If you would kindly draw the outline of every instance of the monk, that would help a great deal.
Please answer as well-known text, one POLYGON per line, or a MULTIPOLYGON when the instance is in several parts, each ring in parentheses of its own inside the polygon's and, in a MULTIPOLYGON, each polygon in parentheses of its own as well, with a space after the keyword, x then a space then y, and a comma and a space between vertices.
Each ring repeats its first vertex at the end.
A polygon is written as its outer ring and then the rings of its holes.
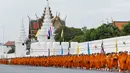
POLYGON ((106 66, 106 54, 102 53, 101 56, 101 68, 105 68, 106 66))
POLYGON ((127 69, 130 73, 130 51, 129 54, 127 58, 126 65, 127 63, 127 69))
POLYGON ((86 55, 84 59, 84 65, 87 70, 90 68, 90 55, 86 55))
POLYGON ((120 52, 119 55, 119 61, 120 67, 120 71, 126 71, 127 67, 127 63, 126 63, 128 55, 128 53, 126 52, 120 52))
POLYGON ((112 57, 113 67, 113 68, 117 69, 118 67, 118 57, 117 53, 113 53, 112 57))
POLYGON ((99 53, 97 53, 95 57, 95 66, 97 70, 98 68, 98 71, 101 67, 101 57, 99 53))
POLYGON ((110 72, 112 68, 112 53, 110 53, 107 57, 107 66, 109 70, 110 72))
POLYGON ((92 54, 90 57, 90 69, 95 67, 95 57, 96 59, 95 54, 92 54))

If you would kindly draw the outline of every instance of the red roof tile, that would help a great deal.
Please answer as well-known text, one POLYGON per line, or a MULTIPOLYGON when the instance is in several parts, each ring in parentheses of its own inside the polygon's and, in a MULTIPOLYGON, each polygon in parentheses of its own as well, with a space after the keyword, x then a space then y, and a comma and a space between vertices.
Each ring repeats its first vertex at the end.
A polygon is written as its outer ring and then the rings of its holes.
POLYGON ((14 46, 15 45, 15 41, 9 41, 4 44, 6 46, 14 46))
POLYGON ((129 21, 114 21, 114 23, 119 29, 120 31, 122 29, 124 25, 127 25, 129 21))

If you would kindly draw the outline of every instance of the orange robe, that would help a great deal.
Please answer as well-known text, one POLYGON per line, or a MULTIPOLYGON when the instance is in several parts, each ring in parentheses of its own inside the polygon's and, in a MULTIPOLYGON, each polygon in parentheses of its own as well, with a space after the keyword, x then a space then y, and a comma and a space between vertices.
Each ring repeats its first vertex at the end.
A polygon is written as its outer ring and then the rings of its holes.
POLYGON ((112 55, 110 55, 112 54, 108 55, 107 60, 107 67, 110 69, 112 69, 112 55))

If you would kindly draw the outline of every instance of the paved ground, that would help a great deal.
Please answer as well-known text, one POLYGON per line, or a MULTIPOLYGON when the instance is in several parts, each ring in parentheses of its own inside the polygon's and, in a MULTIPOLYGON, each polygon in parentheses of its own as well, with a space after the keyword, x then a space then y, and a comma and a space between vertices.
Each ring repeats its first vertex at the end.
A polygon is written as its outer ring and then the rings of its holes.
POLYGON ((38 67, 24 66, 18 66, 10 65, 12 66, 6 65, 0 65, 0 73, 115 73, 117 72, 112 72, 98 71, 93 71, 87 70, 73 69, 59 68, 52 68, 38 67))

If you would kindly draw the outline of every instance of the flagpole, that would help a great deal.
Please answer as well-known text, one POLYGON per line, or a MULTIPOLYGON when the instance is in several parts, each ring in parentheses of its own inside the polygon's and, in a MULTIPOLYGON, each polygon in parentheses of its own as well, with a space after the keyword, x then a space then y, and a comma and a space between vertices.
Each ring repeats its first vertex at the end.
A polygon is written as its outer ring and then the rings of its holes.
MULTIPOLYGON (((30 22, 31 20, 30 17, 27 15, 29 21, 29 31, 30 31, 28 38, 29 38, 30 41, 30 44, 31 44, 31 42, 32 41, 31 38, 32 38, 32 35, 31 35, 31 28, 30 27, 31 27, 31 22, 30 22), (30 38, 29 37, 30 37, 30 38)), ((29 53, 30 53, 31 48, 29 49, 29 53)))
POLYGON ((90 52, 89 41, 88 41, 87 45, 88 43, 88 54, 90 54, 90 52))
POLYGON ((116 53, 118 53, 118 42, 116 38, 116 53))
POLYGON ((30 25, 31 27, 30 22, 31 20, 29 16, 27 15, 29 21, 29 25, 30 35, 29 35, 31 40, 32 37, 31 32, 31 30, 30 25))
POLYGON ((62 33, 63 43, 64 41, 64 27, 62 28, 63 34, 62 33))

